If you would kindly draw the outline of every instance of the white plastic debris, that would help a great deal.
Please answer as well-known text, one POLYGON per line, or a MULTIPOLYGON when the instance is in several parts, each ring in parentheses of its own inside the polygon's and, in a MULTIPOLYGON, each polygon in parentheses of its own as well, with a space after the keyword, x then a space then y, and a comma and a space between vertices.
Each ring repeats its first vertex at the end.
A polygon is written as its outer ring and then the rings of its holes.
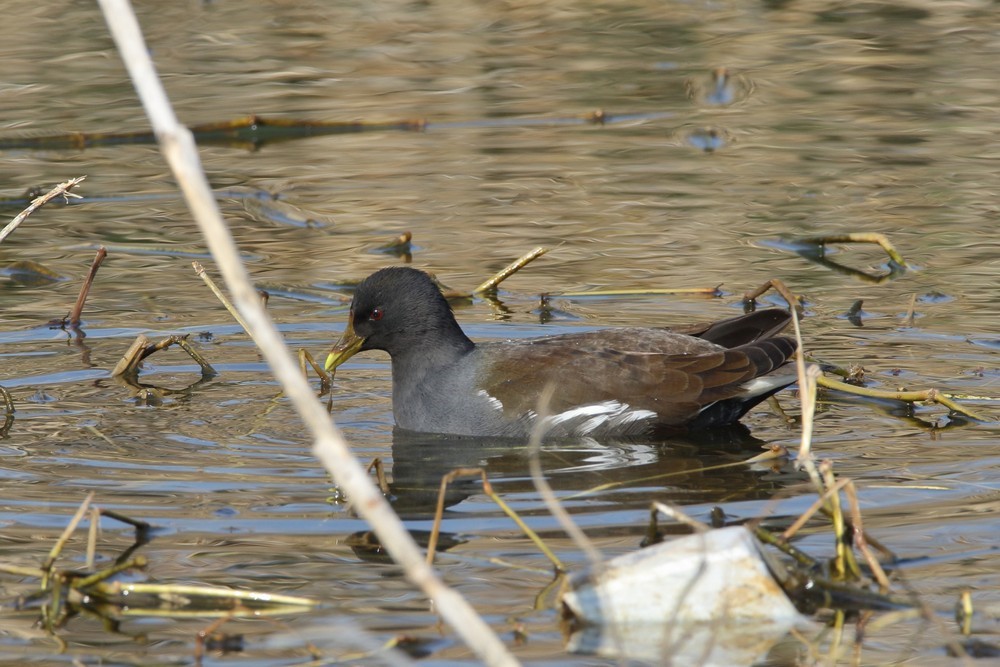
POLYGON ((755 665, 767 661, 767 655, 783 638, 793 646, 792 655, 801 649, 800 642, 793 638, 786 639, 790 630, 795 627, 804 628, 807 623, 787 621, 780 622, 742 623, 700 621, 689 623, 645 623, 607 626, 586 626, 575 631, 568 637, 567 650, 573 653, 627 660, 630 665, 638 661, 659 667, 688 667, 694 665, 701 667, 735 667, 755 665))
POLYGON ((750 664, 792 628, 805 622, 774 577, 768 556, 750 530, 738 526, 697 533, 614 558, 595 570, 572 577, 562 602, 577 627, 568 647, 571 651, 621 656, 662 663, 667 658, 674 664, 725 665, 750 664))

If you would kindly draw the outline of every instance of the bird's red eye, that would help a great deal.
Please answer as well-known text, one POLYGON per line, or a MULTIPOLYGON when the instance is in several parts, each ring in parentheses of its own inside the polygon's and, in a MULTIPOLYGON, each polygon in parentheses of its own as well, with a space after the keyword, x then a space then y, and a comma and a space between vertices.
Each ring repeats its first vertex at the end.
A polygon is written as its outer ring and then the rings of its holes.
POLYGON ((383 316, 383 312, 380 308, 376 308, 371 311, 369 318, 370 320, 375 321, 381 320, 383 316))

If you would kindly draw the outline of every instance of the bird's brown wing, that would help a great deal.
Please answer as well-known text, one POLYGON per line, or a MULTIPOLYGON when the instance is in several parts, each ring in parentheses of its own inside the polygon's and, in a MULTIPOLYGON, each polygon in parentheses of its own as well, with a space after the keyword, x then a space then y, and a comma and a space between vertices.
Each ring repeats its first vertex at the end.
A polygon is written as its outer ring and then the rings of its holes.
POLYGON ((686 326, 682 328, 671 328, 672 331, 697 337, 727 348, 733 348, 776 336, 791 323, 791 315, 788 311, 772 308, 757 311, 719 321, 686 326))
POLYGON ((479 386, 502 403, 505 414, 512 418, 531 410, 537 411, 539 397, 547 384, 553 383, 555 391, 548 407, 548 413, 555 414, 580 406, 612 401, 657 413, 660 424, 682 424, 697 415, 704 405, 739 395, 743 390, 739 384, 769 371, 786 360, 781 351, 757 350, 759 342, 730 351, 708 342, 662 330, 646 329, 616 329, 496 344, 483 350, 491 360, 479 381, 479 386))

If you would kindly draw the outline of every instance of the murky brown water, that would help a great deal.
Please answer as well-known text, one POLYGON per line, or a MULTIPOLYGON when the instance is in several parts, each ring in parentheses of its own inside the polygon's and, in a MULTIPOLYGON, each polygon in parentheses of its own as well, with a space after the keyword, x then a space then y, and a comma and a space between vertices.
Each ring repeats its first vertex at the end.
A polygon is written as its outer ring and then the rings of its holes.
MULTIPOLYGON (((321 355, 344 325, 346 285, 399 258, 368 251, 404 229, 414 234, 413 262, 454 287, 469 288, 536 244, 555 249, 503 285, 502 307, 479 300, 458 310, 459 319, 475 339, 550 333, 586 326, 680 323, 733 315, 744 290, 777 276, 808 299, 805 344, 816 357, 835 364, 863 363, 873 387, 938 387, 961 394, 1000 397, 997 203, 1000 18, 988 2, 771 2, 469 3, 372 2, 145 3, 138 11, 157 65, 182 121, 196 124, 256 114, 318 120, 383 121, 424 118, 427 133, 374 132, 247 146, 205 146, 201 154, 228 220, 290 343, 321 355), (778 237, 849 231, 886 232, 917 270, 875 285, 818 265, 773 245, 778 237), (555 297, 541 310, 540 292, 707 287, 723 284, 724 296, 555 297), (488 126, 482 120, 580 117, 599 109, 613 116, 607 125, 488 126), (730 67, 733 88, 713 94, 711 72, 730 67), (864 298, 863 327, 850 323, 844 312, 864 298), (279 204, 247 197, 245 188, 281 195, 279 204), (914 294, 918 316, 911 327, 902 320, 914 294), (648 119, 614 123, 616 114, 649 114, 648 119)), ((2 378, 17 404, 16 421, 0 445, 0 563, 38 565, 84 496, 160 527, 143 552, 153 581, 223 585, 310 596, 327 602, 321 610, 271 621, 235 621, 225 629, 247 636, 242 655, 208 657, 206 664, 278 665, 306 661, 308 641, 329 657, 345 653, 362 627, 376 644, 401 634, 436 640, 436 616, 393 566, 359 559, 348 540, 366 526, 337 504, 296 420, 250 343, 192 271, 191 258, 209 259, 155 145, 125 145, 85 149, 6 149, 0 161, 0 193, 9 197, 86 173, 85 204, 40 210, 0 247, 3 264, 32 259, 70 279, 40 286, 0 282, 2 378), (108 373, 139 333, 203 333, 196 343, 221 375, 149 407, 108 373), (44 324, 67 313, 97 245, 110 250, 86 309, 82 342, 44 324)), ((965 588, 982 608, 1000 603, 1000 459, 996 424, 948 424, 944 410, 837 400, 821 406, 815 448, 858 484, 868 529, 910 562, 905 577, 941 615, 943 627, 908 621, 868 634, 860 662, 944 663, 952 605, 965 588)), ((814 500, 790 466, 778 472, 741 467, 705 473, 698 468, 746 456, 748 446, 672 442, 654 445, 585 443, 544 452, 549 480, 606 556, 636 549, 653 499, 677 503, 702 520, 718 504, 734 519, 799 513, 814 500)), ((120 132, 148 127, 95 5, 7 3, 1 35, 0 138, 52 132, 120 132)), ((387 358, 365 354, 339 372, 332 410, 362 458, 388 462, 398 509, 414 530, 428 530, 431 490, 442 472, 458 465, 486 465, 498 489, 573 567, 585 563, 543 508, 519 450, 483 445, 459 451, 392 439, 387 358)), ((511 644, 517 628, 528 638, 513 650, 527 663, 604 664, 565 653, 555 610, 534 607, 550 576, 485 561, 492 557, 545 570, 545 560, 475 485, 454 496, 444 529, 464 539, 439 568, 511 644)), ((116 635, 89 618, 74 618, 61 632, 67 652, 33 625, 38 612, 11 609, 33 582, 0 575, 0 659, 6 664, 189 664, 201 620, 125 619, 116 635)), ((198 380, 197 367, 176 350, 151 357, 143 380, 180 390, 198 380)), ((744 420, 763 443, 796 444, 797 432, 764 406, 744 420)), ((426 663, 471 664, 470 653, 447 634, 426 663)), ((130 532, 108 522, 99 549, 106 560, 128 544, 130 532)), ((832 257, 857 268, 880 267, 882 255, 861 246, 832 257)), ((788 665, 808 650, 792 639, 759 660, 788 665)), ((830 555, 830 531, 817 528, 799 543, 817 556, 830 555)), ((976 622, 982 640, 997 643, 999 624, 987 615, 976 622)), ((82 564, 82 539, 71 544, 67 568, 82 564)), ((995 418, 997 402, 969 401, 995 418)), ((786 391, 781 402, 795 414, 798 402, 786 391)))

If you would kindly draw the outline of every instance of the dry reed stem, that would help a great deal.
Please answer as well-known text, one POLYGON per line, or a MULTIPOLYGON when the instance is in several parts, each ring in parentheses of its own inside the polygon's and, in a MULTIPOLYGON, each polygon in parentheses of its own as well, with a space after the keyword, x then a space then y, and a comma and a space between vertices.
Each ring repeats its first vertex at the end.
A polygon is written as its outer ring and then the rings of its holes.
POLYGON ((75 579, 72 584, 72 588, 82 591, 86 591, 89 594, 101 593, 103 583, 112 577, 122 572, 134 569, 140 569, 146 567, 147 561, 146 556, 136 556, 134 558, 119 562, 92 574, 86 577, 75 579))
MULTIPOLYGON (((853 552, 845 542, 847 525, 853 530, 856 543, 872 569, 873 575, 884 591, 889 587, 888 579, 877 560, 868 548, 868 543, 882 547, 863 530, 854 484, 851 479, 835 480, 830 462, 825 462, 817 469, 811 454, 811 440, 818 385, 831 386, 862 395, 873 395, 873 390, 855 391, 860 388, 826 379, 815 365, 806 368, 797 313, 792 309, 793 321, 797 345, 796 361, 802 400, 802 442, 799 459, 809 473, 820 496, 811 508, 783 533, 781 540, 785 541, 808 520, 809 516, 821 509, 830 515, 835 526, 837 557, 834 567, 842 573, 849 571, 856 576, 861 576, 853 552), (846 522, 840 508, 839 495, 842 488, 848 496, 852 512, 852 522, 846 522)), ((917 609, 887 614, 880 619, 885 622, 887 618, 901 619, 921 617, 941 626, 941 622, 929 607, 917 599, 917 609)), ((835 614, 834 631, 828 658, 835 662, 840 651, 845 615, 838 609, 835 614)), ((966 414, 968 412, 947 399, 942 402, 939 391, 918 392, 923 397, 914 400, 935 400, 966 414)), ((948 642, 955 654, 968 658, 964 648, 955 642, 948 642)), ((897 392, 892 398, 903 400, 911 397, 905 392, 897 392)), ((869 631, 881 626, 877 621, 868 625, 869 631)), ((897 262, 905 266, 900 257, 897 262)))
POLYGON ((744 460, 743 464, 762 463, 772 461, 779 459, 786 459, 789 455, 788 450, 785 446, 777 444, 764 445, 765 450, 761 453, 744 460))
POLYGON ((445 501, 445 495, 448 484, 460 477, 479 476, 482 482, 484 493, 510 518, 511 518, 524 533, 550 561, 558 572, 567 572, 559 558, 552 552, 544 542, 494 490, 487 477, 485 469, 478 468, 457 468, 442 476, 433 524, 427 547, 426 558, 428 565, 433 562, 440 531, 440 525, 442 521, 445 501))
POLYGON ((368 521, 384 546, 409 579, 434 601, 436 609, 486 665, 518 665, 517 661, 492 630, 463 598, 444 584, 423 558, 421 551, 387 501, 372 484, 341 434, 316 398, 307 380, 299 373, 293 358, 262 304, 243 264, 230 231, 223 221, 214 195, 205 177, 191 132, 179 123, 156 73, 137 21, 128 0, 99 0, 103 13, 158 139, 162 151, 171 167, 239 311, 254 333, 253 338, 314 440, 314 453, 340 486, 348 493, 362 517, 368 521))
MULTIPOLYGON (((828 495, 827 508, 833 525, 835 540, 835 557, 832 564, 833 571, 838 579, 846 579, 850 577, 856 580, 860 580, 862 576, 850 544, 847 543, 848 538, 847 523, 844 517, 839 491, 828 495)), ((826 488, 833 489, 838 483, 834 475, 832 461, 825 460, 820 463, 820 469, 826 488)))
POLYGON ((918 608, 911 608, 892 612, 888 612, 868 623, 867 628, 869 633, 880 630, 906 620, 914 620, 925 617, 923 611, 918 608))
POLYGON ((0 572, 17 576, 28 577, 32 577, 42 579, 45 575, 44 571, 38 567, 34 567, 10 565, 5 563, 0 563, 0 572))
POLYGON ((844 487, 851 513, 851 523, 850 527, 853 532, 853 538, 855 546, 862 554, 872 571, 873 576, 880 586, 880 592, 887 593, 890 588, 890 583, 881 565, 869 546, 867 536, 863 528, 862 516, 858 500, 856 487, 853 480, 848 480, 848 484, 844 487))
MULTIPOLYGON (((402 119, 391 121, 319 121, 311 119, 275 118, 253 114, 230 120, 210 122, 192 126, 191 130, 203 145, 222 145, 255 151, 266 144, 333 134, 355 134, 359 132, 390 131, 418 132, 452 130, 465 130, 470 127, 491 128, 518 128, 561 127, 585 125, 633 124, 637 122, 652 122, 676 118, 673 111, 642 111, 611 114, 598 110, 590 113, 551 117, 493 118, 431 122, 423 118, 402 119)), ((154 143, 156 138, 152 132, 74 132, 55 135, 0 137, 0 151, 27 149, 32 150, 49 150, 68 149, 81 151, 91 147, 111 145, 120 146, 123 140, 132 145, 154 143)))
MULTIPOLYGON (((554 383, 549 382, 545 387, 536 406, 537 415, 530 436, 528 447, 528 456, 529 470, 533 484, 547 508, 573 542, 587 557, 593 568, 600 568, 603 561, 602 556, 584 532, 575 522, 559 501, 551 487, 545 478, 540 459, 541 444, 548 425, 545 418, 549 415, 549 406, 556 387, 554 383)), ((557 565, 557 571, 565 572, 561 565, 557 565)))
POLYGON ((806 470, 818 494, 823 495, 824 487, 811 452, 811 442, 816 402, 816 384, 821 374, 819 367, 814 365, 806 366, 798 312, 795 307, 788 310, 792 316, 793 329, 797 346, 795 356, 795 361, 802 405, 802 413, 801 418, 802 432, 797 465, 806 470))
POLYGON ((585 291, 559 291, 547 292, 542 296, 553 297, 587 297, 664 295, 683 294, 703 295, 716 297, 721 295, 721 284, 712 288, 662 288, 640 289, 616 289, 585 291))
POLYGON ((832 634, 827 657, 827 664, 832 666, 837 664, 842 653, 841 645, 843 641, 844 628, 845 622, 845 614, 843 610, 834 610, 834 614, 832 634))
POLYGON ((299 367, 304 377, 308 377, 307 366, 311 367, 320 379, 320 393, 323 394, 330 390, 332 378, 330 374, 326 372, 324 368, 316 362, 311 353, 301 347, 297 352, 299 367))
POLYGON ((15 409, 13 400, 8 390, 4 387, 0 386, 0 398, 4 406, 4 422, 0 427, 0 438, 6 437, 13 424, 15 409))
POLYGON ((376 252, 382 252, 388 254, 398 253, 401 254, 409 254, 411 249, 412 235, 411 231, 404 231, 387 242, 375 245, 371 249, 376 252))
POLYGON ((963 636, 970 636, 972 631, 972 623, 975 612, 970 589, 964 589, 961 594, 955 610, 956 621, 959 625, 963 636))
POLYGON ((961 405, 953 400, 952 396, 935 389, 917 390, 903 390, 897 391, 872 389, 849 384, 821 376, 817 380, 817 385, 828 389, 832 389, 855 395, 878 399, 895 400, 906 402, 932 402, 937 403, 947 408, 951 411, 981 422, 989 422, 987 418, 961 405))
POLYGON ((133 583, 116 581, 105 584, 98 582, 94 582, 95 590, 109 597, 125 595, 139 595, 144 594, 160 596, 167 600, 170 596, 194 598, 236 600, 255 602, 263 604, 286 605, 308 607, 319 606, 321 602, 305 597, 268 593, 251 590, 234 589, 223 587, 169 584, 133 583))
POLYGON ((472 294, 477 295, 485 293, 494 293, 497 289, 498 285, 532 261, 548 252, 548 249, 543 247, 536 247, 510 264, 474 289, 472 294))
POLYGON ((47 589, 53 565, 67 542, 78 525, 85 515, 90 504, 94 496, 94 492, 90 492, 78 508, 76 512, 50 551, 48 556, 41 566, 44 573, 42 580, 42 590, 47 589))
POLYGON ((682 524, 689 526, 696 532, 701 533, 708 532, 712 527, 692 517, 679 508, 659 501, 654 501, 651 505, 651 525, 655 530, 658 514, 662 514, 682 524))
POLYGON ((830 488, 820 492, 818 497, 809 508, 808 508, 781 534, 780 538, 786 541, 790 540, 815 514, 824 508, 830 496, 839 492, 850 480, 844 479, 838 481, 830 488))
POLYGON ((82 285, 76 301, 73 308, 67 318, 68 324, 72 327, 79 326, 83 309, 90 290, 96 277, 97 272, 107 255, 106 247, 100 246, 93 261, 87 276, 82 285))
POLYGON ((774 289, 778 294, 784 298, 790 309, 800 313, 802 309, 801 303, 797 296, 779 279, 774 278, 767 281, 755 289, 745 293, 743 297, 744 305, 756 303, 756 299, 771 289, 774 289))
MULTIPOLYGON (((835 572, 844 577, 849 572, 857 577, 861 575, 852 551, 845 543, 846 535, 844 528, 846 524, 842 513, 839 492, 850 480, 836 480, 832 471, 832 464, 826 461, 817 468, 811 449, 811 442, 817 398, 818 384, 823 378, 821 370, 815 365, 805 366, 804 354, 798 312, 792 307, 791 312, 797 346, 796 355, 796 365, 800 388, 800 395, 802 403, 802 434, 798 462, 807 472, 820 498, 814 506, 816 509, 823 508, 833 521, 836 544, 835 572)), ((786 540, 804 523, 803 516, 783 534, 786 540)))
POLYGON ((203 266, 197 261, 193 261, 192 264, 197 274, 209 288, 236 321, 252 339, 253 334, 251 329, 231 302, 211 278, 207 273, 203 266))
POLYGON ((182 336, 171 336, 165 341, 161 342, 164 348, 172 344, 176 344, 184 350, 199 366, 203 376, 213 376, 218 373, 207 361, 188 341, 189 333, 182 336))
POLYGON ((753 527, 754 534, 761 543, 772 545, 793 559, 799 565, 807 569, 811 569, 817 567, 817 560, 810 555, 800 550, 782 537, 764 528, 758 524, 753 527))
MULTIPOLYGON (((600 552, 589 538, 568 513, 545 478, 540 456, 542 441, 549 426, 546 419, 550 413, 549 406, 557 386, 550 382, 545 387, 537 402, 536 409, 537 415, 530 436, 528 446, 528 456, 529 470, 533 484, 550 513, 554 517, 572 541, 586 556, 589 562, 592 575, 600 579, 605 570, 604 560, 600 552)), ((625 643, 616 624, 608 626, 618 654, 625 655, 625 643)), ((554 561, 557 577, 553 585, 568 571, 558 561, 554 561)), ((569 581, 564 579, 562 592, 569 581)), ((604 597, 605 593, 598 591, 598 596, 604 597)))
POLYGON ((168 348, 173 345, 179 345, 199 366, 203 376, 215 376, 217 372, 198 351, 191 346, 187 339, 190 334, 170 336, 155 343, 150 343, 148 338, 144 334, 140 334, 116 365, 112 371, 112 377, 122 376, 126 378, 137 378, 140 363, 156 352, 168 348))
POLYGON ((90 512, 85 561, 85 568, 89 570, 93 568, 96 560, 96 549, 100 525, 100 510, 96 506, 91 508, 90 512))
POLYGON ((124 375, 128 373, 137 373, 138 364, 140 360, 139 356, 143 350, 149 345, 149 338, 143 334, 139 334, 113 369, 111 373, 113 377, 124 375))
POLYGON ((195 667, 203 667, 203 660, 206 649, 206 645, 209 639, 216 639, 212 636, 221 627, 231 620, 233 616, 224 616, 213 621, 207 626, 198 631, 195 636, 195 646, 193 654, 193 659, 195 667))
MULTIPOLYGON (((826 509, 831 517, 834 525, 836 555, 833 566, 835 571, 842 577, 846 574, 851 563, 856 567, 853 556, 844 543, 843 516, 840 510, 839 491, 846 481, 842 480, 838 482, 833 476, 831 463, 825 462, 818 467, 812 454, 811 445, 817 397, 817 382, 822 374, 820 368, 815 365, 806 366, 798 312, 796 308, 790 307, 797 346, 795 357, 802 407, 801 421, 802 425, 801 442, 797 464, 806 470, 818 495, 818 506, 826 509)), ((785 531, 785 539, 794 532, 791 528, 785 531)), ((797 530, 802 517, 793 526, 797 530)))
MULTIPOLYGON (((174 617, 216 615, 232 616, 238 610, 232 601, 253 602, 254 608, 246 611, 255 617, 266 614, 287 613, 295 608, 318 606, 320 602, 301 597, 220 587, 150 583, 108 582, 111 578, 125 571, 144 568, 148 562, 143 555, 124 560, 124 553, 111 565, 85 576, 79 571, 56 570, 53 564, 85 515, 89 515, 90 523, 86 548, 87 568, 93 564, 100 518, 106 516, 136 527, 136 544, 126 554, 138 547, 144 531, 149 529, 149 524, 91 505, 94 494, 89 493, 52 548, 48 557, 39 568, 27 568, 0 564, 0 572, 41 579, 40 589, 32 598, 48 592, 49 601, 41 608, 44 626, 52 633, 64 615, 60 616, 65 603, 79 604, 82 598, 89 598, 89 604, 119 605, 128 595, 128 605, 118 610, 120 615, 174 617), (136 595, 148 595, 156 597, 150 602, 156 607, 144 607, 136 595), (221 599, 226 601, 213 609, 206 606, 205 599, 221 599), (196 608, 189 611, 176 608, 192 605, 196 608), (192 604, 192 598, 202 599, 201 604, 192 604)), ((63 641, 53 634, 55 641, 63 641)))
POLYGON ((136 530, 138 536, 145 531, 149 531, 152 526, 147 522, 129 517, 118 512, 104 508, 100 508, 99 511, 101 515, 131 526, 136 530))
POLYGON ((915 319, 915 314, 917 294, 915 293, 911 295, 911 298, 907 313, 904 319, 904 325, 908 327, 913 327, 915 319))
POLYGON ((30 215, 36 210, 61 194, 65 197, 81 198, 79 196, 70 192, 70 190, 84 180, 87 176, 80 176, 59 184, 43 195, 35 198, 28 206, 0 231, 0 244, 30 215))
POLYGON ((822 246, 833 243, 867 243, 879 245, 891 261, 904 268, 909 267, 901 255, 885 235, 880 233, 854 233, 803 238, 795 240, 798 242, 818 245, 822 246))
POLYGON ((391 490, 386 476, 383 462, 380 457, 375 457, 367 467, 366 472, 370 474, 374 471, 377 484, 380 491, 385 495, 390 494, 391 490))

